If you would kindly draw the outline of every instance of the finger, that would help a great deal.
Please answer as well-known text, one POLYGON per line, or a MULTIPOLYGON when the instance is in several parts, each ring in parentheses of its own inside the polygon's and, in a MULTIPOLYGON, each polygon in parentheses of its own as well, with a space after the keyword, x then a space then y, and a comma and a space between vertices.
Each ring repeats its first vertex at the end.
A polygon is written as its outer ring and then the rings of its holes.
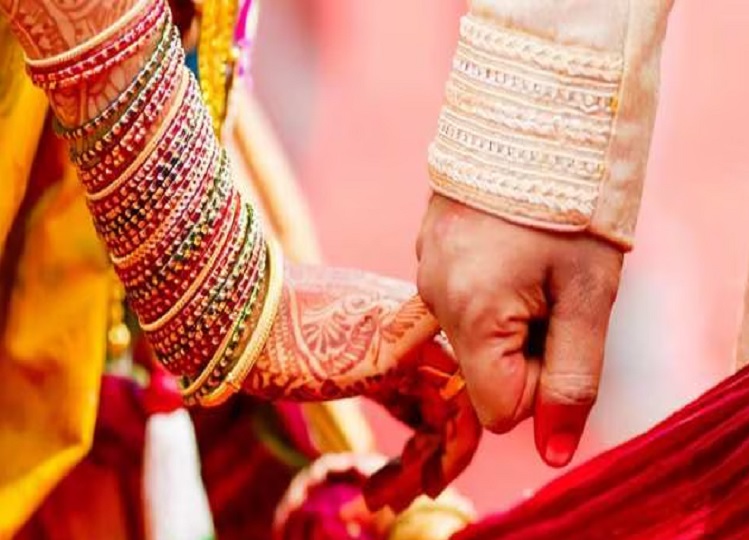
POLYGON ((415 296, 402 304, 389 322, 384 327, 382 333, 382 345, 379 350, 379 359, 378 364, 382 366, 396 362, 399 367, 404 368, 418 364, 421 358, 423 346, 431 341, 440 331, 440 324, 419 296, 415 296))
POLYGON ((529 360, 523 352, 523 344, 525 340, 525 331, 519 327, 510 335, 487 338, 475 345, 466 343, 459 337, 454 340, 454 344, 469 395, 482 425, 494 433, 505 433, 530 415, 533 409, 534 395, 539 373, 538 364, 529 360))
POLYGON ((442 435, 442 443, 439 449, 425 464, 423 479, 424 492, 434 499, 461 474, 470 463, 478 447, 482 432, 482 427, 474 411, 466 392, 461 392, 455 399, 456 409, 451 419, 446 422, 442 435))
POLYGON ((544 356, 535 405, 535 435, 537 447, 545 461, 551 466, 560 467, 569 463, 577 448, 588 417, 597 395, 603 360, 606 334, 615 291, 609 292, 589 281, 584 285, 579 279, 568 284, 555 299, 551 312, 544 356))
POLYGON ((425 462, 433 455, 440 443, 437 436, 418 433, 408 441, 400 458, 392 460, 369 479, 365 485, 363 491, 367 506, 373 513, 387 506, 396 512, 401 512, 410 505, 413 500, 423 493, 422 474, 425 462))

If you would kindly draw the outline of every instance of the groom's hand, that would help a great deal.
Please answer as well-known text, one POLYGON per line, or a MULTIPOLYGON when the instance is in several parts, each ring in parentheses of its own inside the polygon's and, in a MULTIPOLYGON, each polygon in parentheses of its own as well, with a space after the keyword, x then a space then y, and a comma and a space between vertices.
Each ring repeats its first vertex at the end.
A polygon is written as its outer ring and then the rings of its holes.
POLYGON ((544 460, 553 467, 568 464, 575 452, 591 407, 596 399, 610 314, 617 292, 623 255, 612 246, 585 234, 554 234, 513 224, 436 195, 431 200, 416 248, 419 260, 418 283, 420 294, 439 320, 454 347, 473 403, 483 424, 494 432, 505 432, 527 417, 534 415, 536 445, 544 460))

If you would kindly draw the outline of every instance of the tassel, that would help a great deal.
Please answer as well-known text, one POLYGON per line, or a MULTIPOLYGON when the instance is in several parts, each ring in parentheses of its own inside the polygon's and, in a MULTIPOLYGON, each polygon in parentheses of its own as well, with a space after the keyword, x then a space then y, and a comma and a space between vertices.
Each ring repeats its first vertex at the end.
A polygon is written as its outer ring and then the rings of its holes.
POLYGON ((145 439, 143 477, 143 496, 146 536, 147 540, 213 540, 215 536, 211 512, 201 476, 198 448, 193 425, 188 412, 182 407, 176 383, 171 376, 158 369, 153 372, 145 400, 147 409, 151 413, 147 422, 145 439))

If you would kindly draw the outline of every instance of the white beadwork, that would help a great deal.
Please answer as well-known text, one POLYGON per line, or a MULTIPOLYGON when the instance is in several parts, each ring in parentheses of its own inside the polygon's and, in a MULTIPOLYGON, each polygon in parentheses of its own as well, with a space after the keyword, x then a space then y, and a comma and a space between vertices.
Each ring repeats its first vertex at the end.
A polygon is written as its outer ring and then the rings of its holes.
POLYGON ((579 115, 566 111, 555 111, 547 109, 531 108, 514 103, 509 100, 499 100, 494 97, 479 94, 463 86, 453 79, 448 82, 446 89, 446 103, 455 109, 460 109, 476 118, 522 133, 560 140, 568 140, 601 148, 607 145, 610 132, 610 119, 579 115))
POLYGON ((461 22, 461 39, 447 86, 445 103, 439 121, 437 137, 429 152, 429 164, 435 190, 454 193, 466 200, 476 200, 477 194, 486 194, 480 204, 503 214, 518 212, 527 217, 557 222, 572 214, 590 217, 594 210, 605 165, 606 150, 610 139, 623 63, 620 55, 566 46, 502 29, 469 14, 461 22))
POLYGON ((496 56, 519 60, 545 70, 573 76, 587 77, 596 80, 615 82, 620 79, 623 68, 623 57, 619 54, 609 53, 568 46, 564 46, 529 35, 501 29, 491 23, 474 16, 468 15, 462 18, 460 32, 461 41, 475 48, 496 56))
POLYGON ((477 191, 493 196, 505 197, 518 202, 543 206, 556 212, 576 211, 586 215, 592 212, 597 196, 597 190, 594 185, 584 184, 576 184, 559 179, 550 182, 548 176, 539 176, 520 169, 496 167, 489 171, 481 164, 475 164, 467 159, 462 161, 455 160, 453 156, 434 144, 430 146, 428 162, 431 169, 436 173, 477 191))

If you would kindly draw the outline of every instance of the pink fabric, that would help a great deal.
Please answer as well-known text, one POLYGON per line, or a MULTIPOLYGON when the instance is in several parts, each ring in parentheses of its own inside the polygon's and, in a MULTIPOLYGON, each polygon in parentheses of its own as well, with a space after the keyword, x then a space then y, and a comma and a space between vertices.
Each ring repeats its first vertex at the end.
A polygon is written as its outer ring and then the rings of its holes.
POLYGON ((285 434, 287 435, 295 449, 303 454, 311 460, 316 459, 320 454, 313 441, 305 418, 300 404, 288 402, 276 402, 274 405, 285 434))
POLYGON ((630 539, 749 538, 749 522, 746 518, 746 509, 749 502, 749 370, 745 369, 696 400, 648 432, 592 460, 551 483, 529 499, 509 511, 486 519, 456 536, 454 540, 526 539, 573 538, 580 540, 608 537, 630 539))
POLYGON ((362 495, 362 488, 367 478, 353 469, 347 472, 330 473, 324 483, 310 487, 304 503, 290 514, 282 531, 276 536, 276 540, 349 540, 355 538, 359 540, 383 540, 382 535, 377 532, 373 525, 361 524, 354 526, 341 519, 341 511, 346 505, 362 495))

